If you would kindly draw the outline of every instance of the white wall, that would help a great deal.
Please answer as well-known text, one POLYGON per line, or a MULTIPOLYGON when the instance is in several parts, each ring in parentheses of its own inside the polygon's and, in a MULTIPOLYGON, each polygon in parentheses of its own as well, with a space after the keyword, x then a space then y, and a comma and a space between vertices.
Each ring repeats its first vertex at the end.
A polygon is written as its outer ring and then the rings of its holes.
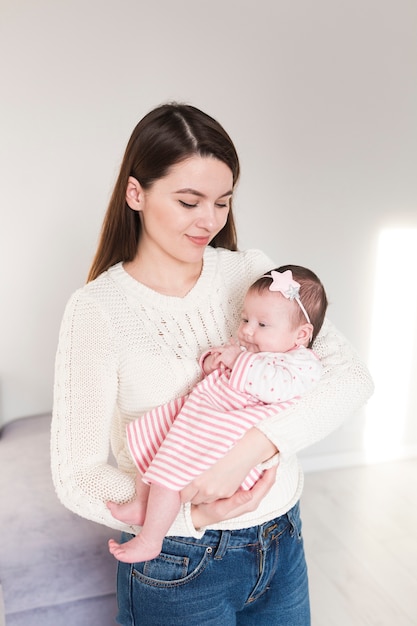
MULTIPOLYGON (((370 337, 378 316, 373 308, 379 234, 385 228, 417 229, 417 5, 415 0, 219 0, 156 0, 146 3, 135 0, 62 0, 0 0, 1 113, 0 118, 1 225, 0 236, 1 307, 0 312, 0 422, 51 409, 54 354, 62 311, 71 292, 83 283, 96 245, 99 228, 127 139, 137 121, 153 106, 172 99, 193 103, 221 121, 235 141, 242 161, 242 177, 236 203, 241 247, 263 247, 278 263, 293 262, 310 266, 324 279, 331 302, 329 316, 352 341, 366 361, 369 357, 370 337)), ((335 434, 303 454, 308 465, 364 458, 363 434, 367 415, 363 410, 335 434)), ((416 388, 405 392, 404 426, 395 454, 409 454, 417 451, 416 388)), ((381 344, 395 347, 405 342, 415 348, 415 318, 411 328, 402 328, 403 297, 399 295, 397 315, 387 323, 380 336, 381 344)), ((387 409, 387 429, 399 416, 387 409)), ((416 358, 408 368, 416 380, 416 358)), ((380 406, 386 405, 380 386, 380 406)), ((393 253, 392 263, 403 261, 393 253)), ((386 298, 396 297, 391 289, 386 298)))

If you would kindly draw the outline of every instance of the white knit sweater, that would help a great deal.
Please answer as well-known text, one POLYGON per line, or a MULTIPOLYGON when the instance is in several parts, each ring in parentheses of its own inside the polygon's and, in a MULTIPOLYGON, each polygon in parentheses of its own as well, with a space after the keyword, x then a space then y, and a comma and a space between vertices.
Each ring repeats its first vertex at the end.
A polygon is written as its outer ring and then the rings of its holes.
MULTIPOLYGON (((221 344, 235 333, 240 317, 241 306, 248 286, 259 276, 274 267, 274 263, 259 251, 236 252, 208 247, 205 252, 202 274, 193 289, 183 298, 164 296, 135 281, 119 263, 73 294, 63 317, 56 360, 53 416, 51 434, 51 458, 53 479, 58 496, 64 505, 81 516, 117 529, 135 532, 139 530, 114 519, 104 504, 109 500, 124 502, 133 498, 135 468, 127 450, 125 428, 127 423, 155 406, 189 392, 200 377, 199 356, 210 347, 221 344)), ((320 383, 293 407, 261 422, 258 426, 280 450, 280 461, 275 484, 256 511, 211 527, 220 529, 248 527, 262 523, 286 512, 296 503, 302 491, 303 477, 296 455, 297 451, 323 438, 366 401, 372 391, 372 383, 366 368, 346 341, 327 320, 313 347, 324 365, 324 374, 320 383)), ((170 530, 170 535, 201 536, 192 526, 189 507, 185 504, 170 530)))

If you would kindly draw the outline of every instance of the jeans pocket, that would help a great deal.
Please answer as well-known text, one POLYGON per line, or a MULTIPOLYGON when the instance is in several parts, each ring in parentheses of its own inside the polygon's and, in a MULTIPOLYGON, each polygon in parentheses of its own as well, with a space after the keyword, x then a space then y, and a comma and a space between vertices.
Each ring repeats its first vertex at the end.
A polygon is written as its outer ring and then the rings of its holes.
POLYGON ((204 571, 210 561, 210 557, 212 552, 212 548, 206 546, 192 545, 182 541, 177 541, 171 538, 165 539, 162 551, 158 557, 149 561, 135 564, 133 568, 133 575, 136 580, 144 584, 155 587, 173 587, 185 584, 192 581, 204 571))
POLYGON ((169 555, 162 553, 150 561, 144 562, 142 572, 144 576, 157 580, 166 581, 175 580, 183 578, 187 575, 189 564, 189 558, 184 556, 169 555))

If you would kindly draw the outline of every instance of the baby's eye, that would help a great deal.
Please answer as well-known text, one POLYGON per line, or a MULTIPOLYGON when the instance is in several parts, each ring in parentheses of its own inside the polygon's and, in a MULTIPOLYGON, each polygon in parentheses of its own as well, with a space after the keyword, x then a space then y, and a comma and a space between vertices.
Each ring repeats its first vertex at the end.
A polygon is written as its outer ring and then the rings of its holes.
POLYGON ((246 318, 241 318, 241 323, 248 323, 248 319, 246 318))
POLYGON ((261 322, 259 322, 259 327, 263 328, 266 327, 266 324, 261 322))

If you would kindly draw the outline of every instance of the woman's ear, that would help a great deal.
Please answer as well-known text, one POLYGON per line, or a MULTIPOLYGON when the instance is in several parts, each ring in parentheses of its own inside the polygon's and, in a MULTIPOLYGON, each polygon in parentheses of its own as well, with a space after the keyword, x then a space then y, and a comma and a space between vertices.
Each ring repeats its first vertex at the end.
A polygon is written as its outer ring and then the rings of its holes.
POLYGON ((299 327, 297 334, 296 341, 297 346, 303 345, 307 347, 311 340, 313 334, 314 326, 310 323, 306 323, 299 327))
POLYGON ((143 197, 143 190, 140 184, 136 178, 129 176, 126 192, 126 201, 128 205, 132 210, 139 211, 142 209, 143 197))

